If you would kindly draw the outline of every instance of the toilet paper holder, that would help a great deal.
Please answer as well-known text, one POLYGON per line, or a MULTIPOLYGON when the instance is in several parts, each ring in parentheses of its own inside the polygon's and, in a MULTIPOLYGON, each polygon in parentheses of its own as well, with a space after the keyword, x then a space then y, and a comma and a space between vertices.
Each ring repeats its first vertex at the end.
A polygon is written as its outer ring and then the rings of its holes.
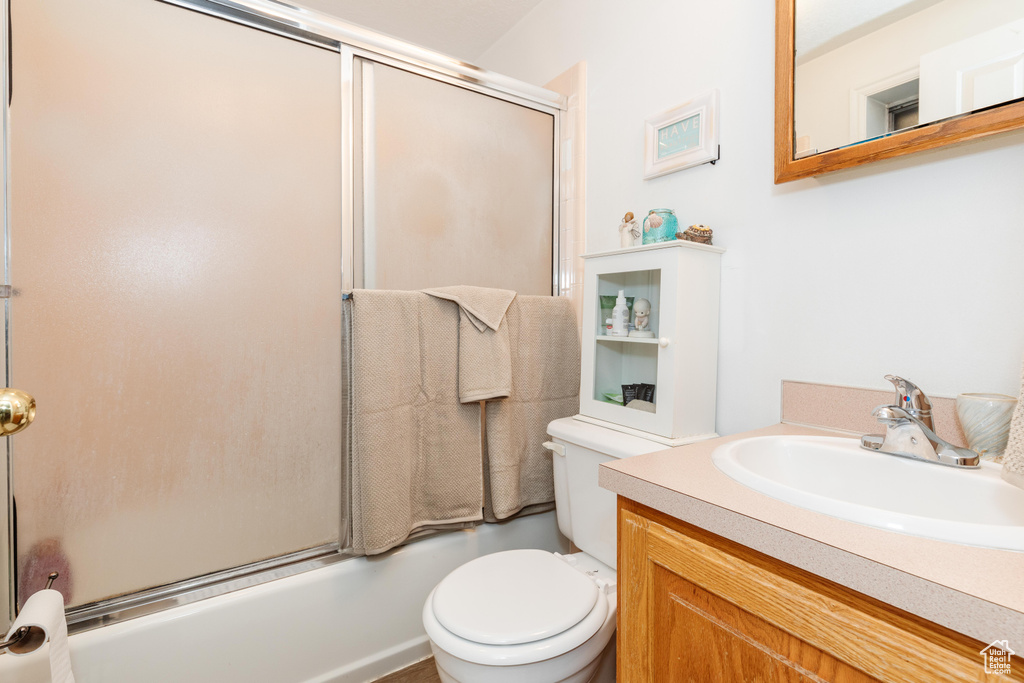
MULTIPOLYGON (((22 627, 15 631, 9 640, 0 641, 0 653, 1 653, 21 643, 25 640, 30 638, 33 629, 29 627, 22 627)), ((55 580, 59 577, 59 572, 53 572, 48 575, 45 587, 45 589, 50 589, 55 580)), ((34 647, 30 647, 30 651, 36 649, 44 643, 40 642, 34 647)))

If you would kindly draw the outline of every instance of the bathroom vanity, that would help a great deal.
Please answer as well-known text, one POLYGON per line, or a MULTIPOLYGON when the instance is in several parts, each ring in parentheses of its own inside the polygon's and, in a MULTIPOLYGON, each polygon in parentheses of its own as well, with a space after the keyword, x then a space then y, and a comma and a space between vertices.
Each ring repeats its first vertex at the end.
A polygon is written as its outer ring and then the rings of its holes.
POLYGON ((851 436, 782 423, 770 428, 627 459, 600 468, 600 485, 619 494, 619 642, 619 681, 922 681, 1024 681, 1024 660, 1011 656, 1011 677, 986 673, 983 650, 995 640, 1024 655, 1024 553, 949 543, 865 526, 790 505, 747 488, 717 470, 710 455, 721 444, 753 436, 810 435, 851 436))

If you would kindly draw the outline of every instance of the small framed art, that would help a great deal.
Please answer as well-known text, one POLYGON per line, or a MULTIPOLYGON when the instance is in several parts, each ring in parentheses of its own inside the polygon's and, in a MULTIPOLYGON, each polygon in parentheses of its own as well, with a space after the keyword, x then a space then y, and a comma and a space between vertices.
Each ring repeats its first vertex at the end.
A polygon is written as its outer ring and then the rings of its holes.
POLYGON ((645 165, 644 180, 649 179, 709 162, 714 163, 719 157, 718 92, 717 88, 681 105, 645 120, 645 165))

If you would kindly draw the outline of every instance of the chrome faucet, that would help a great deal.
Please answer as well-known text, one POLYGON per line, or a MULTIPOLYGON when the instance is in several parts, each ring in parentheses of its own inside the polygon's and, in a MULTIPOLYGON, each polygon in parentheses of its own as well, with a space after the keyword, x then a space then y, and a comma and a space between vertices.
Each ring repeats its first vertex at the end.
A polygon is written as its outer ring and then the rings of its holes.
POLYGON ((886 433, 882 435, 866 435, 861 438, 861 448, 892 455, 944 465, 966 468, 978 468, 980 459, 978 454, 968 449, 955 446, 942 439, 935 433, 931 412, 931 403, 923 391, 909 380, 893 375, 885 375, 886 379, 896 387, 896 405, 879 405, 871 414, 882 424, 886 425, 886 433))

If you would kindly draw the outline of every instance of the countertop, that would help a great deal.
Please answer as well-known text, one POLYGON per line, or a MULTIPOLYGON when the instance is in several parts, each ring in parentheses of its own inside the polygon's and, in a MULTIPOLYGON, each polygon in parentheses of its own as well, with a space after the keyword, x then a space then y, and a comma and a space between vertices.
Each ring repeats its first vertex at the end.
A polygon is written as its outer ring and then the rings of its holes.
POLYGON ((984 642, 1007 639, 1015 651, 1024 652, 1024 553, 958 545, 869 527, 800 508, 751 490, 719 471, 712 462, 711 453, 719 444, 743 438, 773 435, 810 435, 852 437, 843 433, 786 424, 781 424, 749 432, 713 439, 601 465, 598 484, 615 493, 827 579, 984 642))

